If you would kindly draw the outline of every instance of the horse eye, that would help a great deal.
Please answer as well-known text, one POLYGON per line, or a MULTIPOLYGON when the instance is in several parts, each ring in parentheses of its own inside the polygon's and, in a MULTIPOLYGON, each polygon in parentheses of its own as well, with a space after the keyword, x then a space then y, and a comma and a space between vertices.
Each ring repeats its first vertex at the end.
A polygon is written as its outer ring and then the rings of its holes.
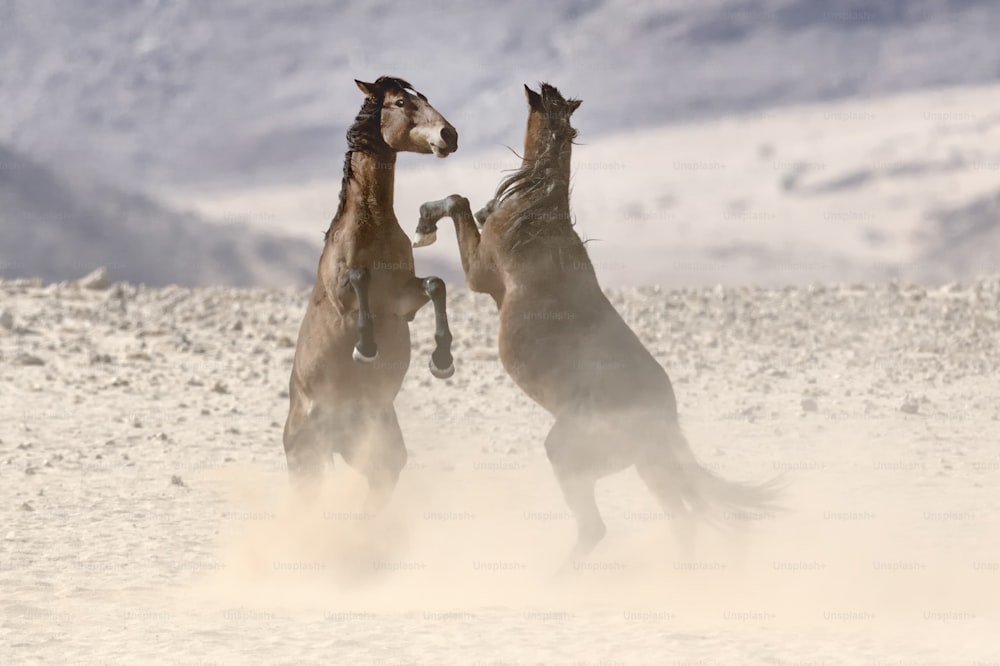
POLYGON ((404 107, 405 103, 403 99, 400 99, 395 102, 395 104, 396 106, 401 108, 404 107))

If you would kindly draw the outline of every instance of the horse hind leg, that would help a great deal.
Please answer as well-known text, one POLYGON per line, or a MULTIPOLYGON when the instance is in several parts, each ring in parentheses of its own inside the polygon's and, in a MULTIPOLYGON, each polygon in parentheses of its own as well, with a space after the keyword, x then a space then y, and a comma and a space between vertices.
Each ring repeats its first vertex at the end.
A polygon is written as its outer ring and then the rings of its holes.
MULTIPOLYGON (((636 463, 636 469, 640 478, 651 492, 667 518, 673 521, 674 532, 680 560, 689 562, 693 561, 695 552, 695 537, 696 527, 693 515, 684 502, 682 490, 685 480, 680 470, 674 465, 665 451, 661 451, 643 452, 636 463)), ((666 443, 656 442, 654 446, 664 447, 666 443)))
POLYGON ((604 537, 607 529, 601 517, 595 495, 596 482, 602 474, 587 450, 588 446, 576 429, 564 419, 557 419, 545 442, 546 451, 565 499, 577 523, 577 539, 561 571, 565 572, 587 557, 604 537))
POLYGON ((293 399, 293 404, 285 424, 283 435, 283 442, 290 483, 293 489, 306 497, 314 497, 317 493, 325 473, 326 466, 330 461, 329 449, 324 446, 322 428, 316 413, 305 412, 293 399))
POLYGON ((364 512, 370 514, 379 513, 390 500, 398 481, 399 476, 407 461, 407 453, 403 437, 394 408, 390 406, 375 414, 360 432, 353 437, 351 445, 345 448, 342 454, 346 462, 367 478, 368 484, 368 491, 363 507, 364 512))

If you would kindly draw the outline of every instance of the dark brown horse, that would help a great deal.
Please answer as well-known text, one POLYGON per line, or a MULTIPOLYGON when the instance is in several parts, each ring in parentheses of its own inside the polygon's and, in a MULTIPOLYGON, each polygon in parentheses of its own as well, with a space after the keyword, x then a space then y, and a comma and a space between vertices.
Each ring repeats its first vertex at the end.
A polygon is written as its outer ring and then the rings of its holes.
POLYGON ((523 165, 499 185, 495 198, 479 213, 485 220, 480 234, 466 198, 456 195, 422 205, 417 238, 433 239, 438 219, 451 216, 455 224, 463 267, 470 289, 490 294, 500 308, 499 355, 513 381, 556 418, 544 445, 566 500, 577 520, 578 538, 569 561, 585 557, 607 532, 594 498, 597 479, 633 465, 668 515, 674 516, 683 556, 691 557, 695 514, 717 521, 744 511, 771 509, 778 488, 773 482, 754 487, 723 480, 698 463, 680 428, 674 392, 667 374, 603 294, 583 243, 573 228, 569 204, 571 148, 576 134, 569 120, 581 101, 565 98, 553 87, 543 83, 540 95, 528 89, 529 112, 523 165))
POLYGON ((436 317, 435 348, 429 363, 432 374, 443 379, 454 373, 443 281, 438 277, 416 278, 411 243, 392 210, 396 152, 432 153, 442 158, 457 150, 457 131, 405 80, 383 76, 373 83, 356 82, 366 99, 347 135, 348 143, 338 209, 327 232, 314 286, 299 333, 290 382, 290 407, 282 439, 292 480, 317 480, 335 452, 366 476, 370 486, 365 508, 374 512, 388 500, 408 457, 393 404, 409 365, 411 349, 408 323, 428 300, 433 302, 436 317))

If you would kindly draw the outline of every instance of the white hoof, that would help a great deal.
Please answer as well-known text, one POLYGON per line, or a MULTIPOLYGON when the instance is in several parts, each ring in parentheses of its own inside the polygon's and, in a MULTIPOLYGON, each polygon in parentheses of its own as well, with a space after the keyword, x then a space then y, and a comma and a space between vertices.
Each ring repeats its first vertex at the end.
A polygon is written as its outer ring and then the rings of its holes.
POLYGON ((427 246, 436 242, 436 231, 425 234, 418 232, 413 243, 413 247, 416 248, 427 246))
POLYGON ((433 359, 430 359, 429 366, 430 371, 433 376, 440 379, 447 379, 454 375, 455 371, 455 367, 453 362, 445 369, 440 369, 435 366, 433 359))
POLYGON ((378 359, 378 354, 377 349, 373 356, 369 357, 363 355, 357 347, 354 347, 352 354, 352 359, 356 362, 364 364, 369 364, 374 362, 378 359))

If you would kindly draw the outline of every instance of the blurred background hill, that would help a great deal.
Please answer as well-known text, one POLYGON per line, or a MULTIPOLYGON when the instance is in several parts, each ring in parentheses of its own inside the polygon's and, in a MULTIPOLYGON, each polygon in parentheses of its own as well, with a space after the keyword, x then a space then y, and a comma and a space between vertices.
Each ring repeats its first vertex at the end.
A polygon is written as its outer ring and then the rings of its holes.
MULTIPOLYGON (((525 112, 521 85, 546 80, 585 102, 573 119, 580 132, 574 205, 581 234, 595 239, 595 261, 605 283, 712 284, 884 279, 949 280, 996 270, 1000 156, 989 147, 997 144, 1000 6, 988 0, 677 0, 669 2, 610 0, 486 3, 291 0, 281 3, 132 0, 0 0, 0 275, 62 279, 107 264, 114 278, 150 283, 298 284, 310 281, 337 195, 346 129, 361 101, 352 79, 389 73, 409 79, 460 131, 460 151, 444 162, 407 154, 399 162, 397 214, 411 232, 418 202, 457 191, 486 198, 521 142, 525 112)), ((459 271, 451 237, 443 233, 438 246, 420 257, 421 269, 456 278, 459 271)))

